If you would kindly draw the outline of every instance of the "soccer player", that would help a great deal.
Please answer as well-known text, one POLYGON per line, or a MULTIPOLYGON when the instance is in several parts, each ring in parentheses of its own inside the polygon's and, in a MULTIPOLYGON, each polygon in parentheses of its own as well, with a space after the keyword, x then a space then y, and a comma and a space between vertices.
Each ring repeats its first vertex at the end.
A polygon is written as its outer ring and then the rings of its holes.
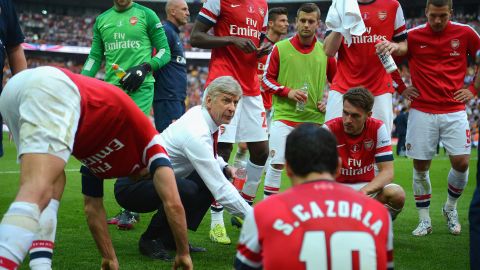
MULTIPOLYGON (((251 210, 251 206, 245 202, 235 188, 226 178, 232 175, 232 170, 222 158, 218 156, 216 152, 219 126, 230 122, 234 115, 238 101, 242 95, 242 91, 238 82, 230 76, 221 76, 210 83, 204 95, 203 104, 192 108, 178 120, 170 125, 160 136, 160 141, 168 153, 176 176, 179 193, 186 212, 187 225, 190 230, 196 231, 209 207, 213 199, 225 206, 228 211, 243 218, 247 212, 251 210)), ((172 233, 163 210, 163 205, 158 195, 154 191, 154 183, 150 181, 136 181, 126 178, 117 180, 115 187, 115 196, 119 204, 129 209, 145 212, 158 210, 152 219, 147 229, 142 235, 139 243, 140 251, 145 255, 159 259, 169 258, 164 249, 171 249, 174 245, 172 233)), ((197 248, 190 251, 206 251, 197 248)))
POLYGON ((149 115, 152 104, 154 92, 154 80, 152 73, 168 63, 171 58, 167 39, 160 20, 153 10, 133 2, 132 0, 113 0, 114 6, 97 17, 93 29, 92 47, 81 73, 90 77, 94 77, 100 68, 104 56, 106 70, 105 81, 124 89, 146 115, 149 115), (155 56, 151 57, 153 47, 158 51, 155 56), (113 64, 118 65, 120 69, 114 70, 113 64), (124 76, 120 68, 125 69, 124 76))
MULTIPOLYGON (((268 26, 267 31, 266 38, 264 42, 269 42, 272 46, 279 41, 282 37, 288 33, 288 29, 289 25, 288 20, 288 11, 286 7, 277 7, 269 9, 268 15, 268 26)), ((272 93, 266 91, 260 86, 262 91, 261 92, 264 107, 266 112, 267 125, 270 130, 270 125, 272 118, 273 113, 272 110, 272 93)), ((257 70, 257 74, 260 81, 262 81, 264 72, 266 71, 266 65, 268 54, 258 59, 257 70)))
MULTIPOLYGON (((250 155, 246 168, 247 172, 247 182, 244 186, 241 193, 248 203, 253 203, 268 155, 268 139, 266 119, 266 115, 262 100, 259 82, 257 75, 257 58, 267 54, 271 48, 270 44, 261 42, 264 37, 262 31, 266 29, 268 18, 267 14, 268 9, 266 0, 248 0, 240 3, 216 0, 210 0, 205 2, 193 26, 190 42, 195 47, 212 49, 212 54, 206 86, 218 76, 232 76, 241 84, 243 95, 238 105, 235 116, 229 125, 224 125, 220 128, 223 132, 219 136, 218 153, 228 162, 234 142, 246 142, 250 155), (213 35, 206 33, 213 27, 213 35)), ((224 227, 222 210, 212 213, 213 225, 218 224, 224 227)))
POLYGON ((329 91, 325 118, 327 121, 342 115, 342 96, 348 89, 362 85, 372 92, 375 97, 375 101, 373 109, 373 117, 382 121, 386 126, 388 134, 391 133, 393 122, 392 95, 394 91, 391 77, 386 71, 378 57, 376 52, 398 55, 404 55, 407 49, 405 20, 402 9, 398 1, 394 0, 358 0, 360 11, 367 30, 362 36, 353 36, 352 43, 349 48, 339 32, 328 31, 324 42, 325 51, 328 56, 334 56, 338 51, 338 70, 329 91))
POLYGON ((403 208, 405 200, 405 193, 401 186, 392 183, 394 176, 393 158, 390 134, 388 134, 384 123, 372 117, 372 109, 374 101, 374 97, 367 89, 359 87, 360 88, 352 88, 343 95, 343 110, 342 117, 336 118, 326 122, 325 127, 329 129, 335 136, 338 144, 337 146, 338 152, 342 161, 341 166, 340 174, 336 179, 336 181, 351 187, 356 190, 381 202, 389 211, 394 220, 403 208), (376 174, 374 167, 379 168, 376 174))
MULTIPOLYGON (((3 73, 5 61, 5 58, 8 57, 8 62, 13 75, 27 68, 27 64, 23 49, 21 45, 24 40, 24 36, 22 32, 14 6, 11 0, 2 0, 0 3, 0 7, 1 11, 0 16, 1 23, 0 24, 0 41, 2 45, 2 52, 0 55, 0 82, 3 82, 3 73)), ((3 148, 3 120, 0 114, 0 157, 4 155, 3 148)), ((1 94, 3 85, 0 85, 0 94, 1 94)))
POLYGON ((171 54, 171 61, 154 73, 155 81, 155 86, 153 106, 155 123, 155 127, 160 133, 174 121, 181 117, 185 112, 185 102, 187 87, 187 74, 185 53, 182 39, 180 37, 180 32, 179 27, 188 23, 190 15, 187 3, 183 0, 170 0, 166 2, 165 10, 167 18, 164 24, 164 28, 171 54))
MULTIPOLYGON (((154 93, 154 79, 151 73, 170 62, 170 50, 163 26, 154 11, 130 0, 113 0, 114 6, 98 16, 93 27, 93 39, 90 53, 85 63, 81 73, 94 78, 100 67, 104 56, 105 58, 105 81, 124 89, 146 115, 150 115, 154 93), (153 47, 157 52, 154 57, 151 57, 153 47)), ((109 221, 109 224, 117 224, 119 229, 131 229, 140 216, 136 213, 123 210, 109 221)), ((81 167, 81 173, 86 172, 85 168, 81 167)))
MULTIPOLYGON (((164 202, 166 212, 174 232, 177 248, 175 267, 193 268, 189 253, 184 210, 179 197, 173 171, 167 154, 159 142, 159 135, 146 117, 126 94, 113 85, 91 78, 53 67, 40 67, 23 71, 9 80, 0 98, 0 110, 3 115, 16 143, 20 168, 20 188, 14 201, 9 207, 0 224, 0 268, 16 269, 24 258, 37 233, 45 230, 55 232, 56 222, 56 215, 50 215, 48 221, 44 221, 45 208, 52 198, 60 200, 66 182, 64 168, 70 156, 74 155, 100 179, 127 176, 138 178, 151 172, 159 196, 164 202)), ((85 210, 88 225, 102 257, 101 269, 119 269, 119 264, 108 232, 102 194, 95 196, 84 196, 85 210)), ((35 247, 47 253, 53 246, 53 242, 45 242, 35 247)), ((90 184, 99 186, 104 182, 90 184)))
POLYGON ((305 3, 297 10, 296 25, 297 32, 293 37, 276 43, 266 63, 266 72, 261 84, 265 92, 273 93, 273 102, 274 114, 270 132, 269 146, 271 159, 266 171, 264 190, 264 198, 278 193, 281 185, 281 176, 285 161, 285 141, 288 134, 300 123, 316 123, 320 125, 324 122, 325 105, 323 101, 323 90, 329 73, 329 81, 333 78, 335 70, 335 58, 328 59, 323 49, 323 45, 317 39, 315 35, 320 25, 320 9, 314 3, 305 3), (298 102, 305 104, 303 111, 297 111, 298 102), (307 87, 306 92, 302 92, 302 87, 307 87))
POLYGON ((271 197, 257 204, 252 211, 247 214, 241 232, 234 265, 235 269, 358 269, 359 265, 364 269, 393 269, 393 237, 391 221, 388 212, 380 203, 334 181, 335 176, 339 173, 340 166, 335 139, 331 133, 315 124, 301 124, 288 135, 285 148, 286 171, 292 183, 292 187, 283 193, 271 197))
POLYGON ((461 229, 456 208, 458 199, 466 186, 468 179, 468 170, 471 147, 471 138, 469 125, 465 109, 465 105, 476 93, 473 86, 469 89, 464 88, 464 79, 466 72, 467 55, 474 56, 476 51, 480 49, 480 37, 471 26, 449 21, 452 15, 452 0, 427 0, 425 12, 428 22, 410 30, 408 34, 409 49, 407 55, 412 81, 412 87, 406 88, 401 80, 397 80, 400 86, 399 91, 404 97, 411 100, 411 108, 409 113, 406 140, 406 146, 407 156, 413 159, 413 181, 415 201, 419 216, 419 224, 412 234, 416 236, 423 236, 432 232, 429 210, 431 195, 431 186, 429 174, 429 170, 438 142, 442 142, 449 156, 452 167, 448 175, 448 194, 446 202, 442 208, 450 233, 456 235, 461 234, 461 229))

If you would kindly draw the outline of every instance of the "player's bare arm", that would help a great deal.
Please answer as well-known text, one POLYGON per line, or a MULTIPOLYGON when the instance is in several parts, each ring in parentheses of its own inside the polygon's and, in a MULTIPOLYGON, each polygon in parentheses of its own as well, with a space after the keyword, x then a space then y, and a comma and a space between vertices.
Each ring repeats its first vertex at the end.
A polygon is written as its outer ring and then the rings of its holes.
POLYGON ((362 188, 361 187, 360 191, 367 195, 373 194, 378 192, 382 190, 386 185, 392 183, 394 175, 394 170, 393 161, 386 161, 384 162, 376 163, 376 164, 378 168, 379 172, 371 182, 370 182, 362 188))
POLYGON ((103 203, 103 198, 92 197, 84 195, 84 210, 87 218, 87 222, 90 230, 102 257, 101 269, 119 269, 119 265, 107 227, 106 214, 103 203))
POLYGON ((13 74, 15 74, 27 68, 27 63, 24 52, 23 48, 20 43, 19 45, 11 47, 12 48, 7 48, 8 60, 10 64, 10 68, 11 68, 13 74))
POLYGON ((325 39, 324 42, 324 50, 327 56, 332 57, 334 57, 339 49, 341 45, 343 38, 341 34, 337 32, 331 31, 325 39))
POLYGON ((271 42, 265 42, 260 44, 262 45, 258 48, 257 49, 256 54, 257 52, 257 57, 260 58, 265 55, 268 55, 271 51, 273 46, 271 42))
POLYGON ((408 49, 407 41, 405 40, 397 43, 386 40, 382 40, 384 41, 378 43, 375 45, 376 51, 377 53, 382 54, 400 56, 402 56, 406 54, 408 49))
POLYGON ((229 45, 235 45, 239 49, 246 53, 250 53, 257 52, 257 48, 253 42, 249 39, 245 38, 230 36, 218 36, 210 35, 206 32, 208 32, 212 26, 207 25, 197 20, 196 20, 193 27, 190 39, 191 45, 194 47, 209 49, 228 46, 229 45))
POLYGON ((155 188, 163 203, 164 209, 171 229, 173 234, 177 249, 174 266, 174 269, 193 269, 193 265, 190 257, 187 233, 187 228, 184 208, 181 202, 177 187, 173 170, 169 167, 163 166, 157 168, 154 174, 154 178, 153 179, 155 188))

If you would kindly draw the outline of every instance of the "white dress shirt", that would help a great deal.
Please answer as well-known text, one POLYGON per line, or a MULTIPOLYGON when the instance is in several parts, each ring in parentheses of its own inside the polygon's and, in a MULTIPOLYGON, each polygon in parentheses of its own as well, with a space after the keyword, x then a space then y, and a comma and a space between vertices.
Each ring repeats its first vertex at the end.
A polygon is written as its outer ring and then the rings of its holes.
POLYGON ((251 210, 251 206, 242 198, 237 190, 227 179, 223 173, 223 168, 228 164, 219 156, 214 158, 213 143, 213 138, 212 134, 218 130, 218 127, 206 109, 199 106, 195 106, 186 112, 181 118, 177 120, 161 133, 161 144, 166 150, 170 158, 176 178, 186 178, 195 170, 199 175, 217 202, 221 204, 232 214, 243 218, 246 213, 251 210))

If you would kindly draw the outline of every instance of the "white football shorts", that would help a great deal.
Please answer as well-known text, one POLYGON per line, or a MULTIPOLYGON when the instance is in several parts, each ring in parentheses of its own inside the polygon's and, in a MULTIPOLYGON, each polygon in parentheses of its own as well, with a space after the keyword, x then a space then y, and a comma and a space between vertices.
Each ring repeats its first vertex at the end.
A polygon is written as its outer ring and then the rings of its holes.
POLYGON ((19 161, 22 154, 31 153, 46 153, 54 155, 67 162, 73 149, 74 140, 80 116, 80 94, 76 85, 61 71, 52 67, 40 67, 22 71, 11 78, 6 85, 0 97, 0 111, 11 132, 17 148, 17 160, 19 161))
POLYGON ((441 140, 449 156, 470 154, 471 150, 471 137, 469 125, 466 112, 462 111, 442 114, 430 114, 414 109, 410 109, 408 118, 406 140, 406 153, 408 157, 420 160, 432 160, 436 152, 437 145, 441 140))
POLYGON ((255 142, 266 141, 268 140, 267 119, 261 95, 256 96, 242 96, 238 104, 233 118, 229 125, 221 125, 220 130, 219 142, 229 143, 244 142, 255 142))

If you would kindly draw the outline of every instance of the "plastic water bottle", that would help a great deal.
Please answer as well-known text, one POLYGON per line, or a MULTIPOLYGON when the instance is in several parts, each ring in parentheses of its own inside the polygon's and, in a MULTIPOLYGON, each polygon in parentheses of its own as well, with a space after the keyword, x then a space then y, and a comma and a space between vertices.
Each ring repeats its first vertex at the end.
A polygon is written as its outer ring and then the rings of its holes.
POLYGON ((119 66, 119 65, 114 63, 113 65, 112 63, 112 69, 114 70, 114 74, 119 78, 120 78, 120 79, 124 77, 126 73, 124 69, 119 66))
POLYGON ((233 178, 233 183, 232 183, 238 191, 241 191, 246 181, 247 176, 246 167, 246 162, 244 161, 239 161, 235 163, 234 166, 236 169, 233 178))
MULTIPOLYGON (((377 53, 378 56, 387 73, 391 73, 397 70, 397 66, 393 58, 390 54, 379 54, 377 53)), ((381 43, 382 41, 383 40, 378 40, 377 43, 381 43)))
MULTIPOLYGON (((305 109, 306 102, 300 101, 299 100, 296 104, 296 111, 301 111, 302 113, 305 109)), ((307 99, 308 97, 308 84, 305 82, 302 88, 299 89, 299 90, 307 95, 307 99)))

